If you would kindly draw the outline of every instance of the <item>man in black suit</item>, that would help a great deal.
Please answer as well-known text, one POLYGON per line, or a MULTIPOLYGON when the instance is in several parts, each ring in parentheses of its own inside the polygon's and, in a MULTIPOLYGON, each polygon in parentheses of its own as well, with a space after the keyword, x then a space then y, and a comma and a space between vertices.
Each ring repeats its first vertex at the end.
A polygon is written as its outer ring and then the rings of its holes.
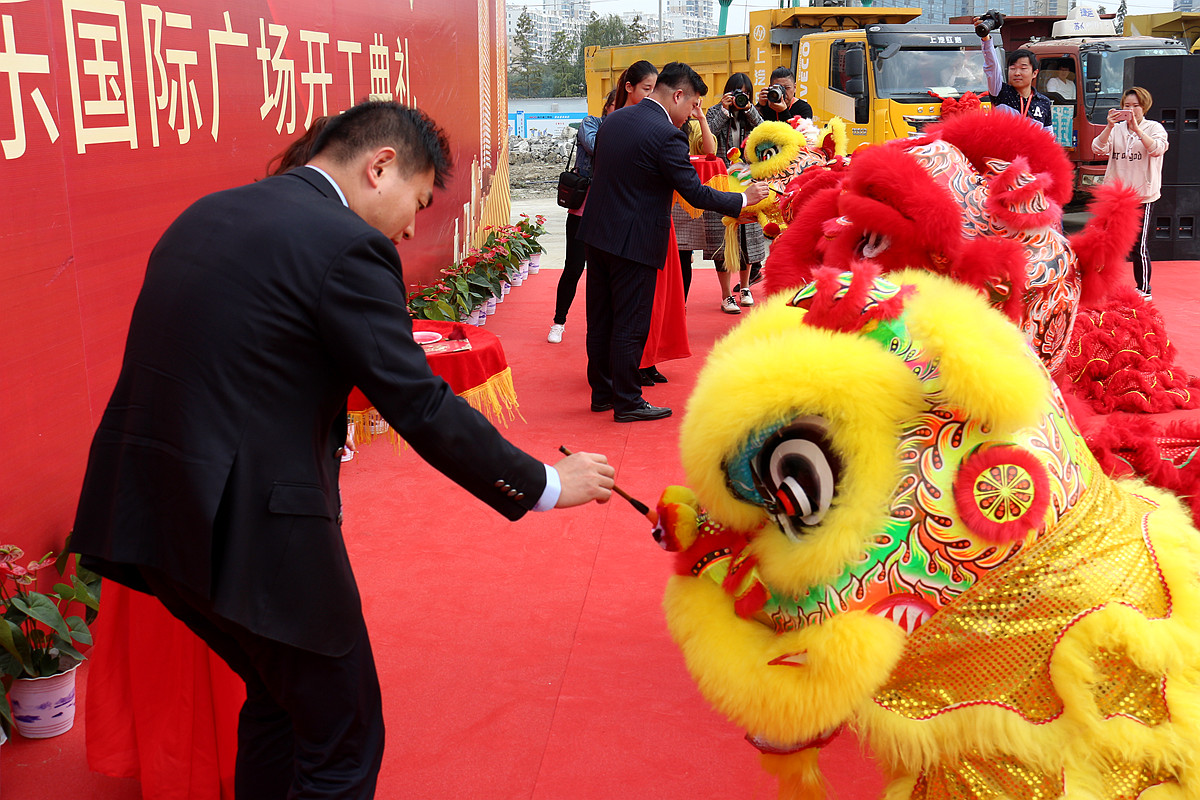
POLYGON ((240 716, 235 788, 238 799, 372 798, 384 746, 380 691, 357 590, 341 533, 337 484, 349 389, 356 384, 423 458, 500 513, 515 521, 527 511, 608 499, 614 472, 601 455, 575 454, 550 467, 514 447, 428 368, 423 351, 413 342, 400 261, 394 242, 413 236, 415 213, 429 205, 451 167, 448 142, 428 116, 393 102, 359 104, 330 122, 314 145, 310 163, 287 174, 199 199, 168 228, 152 252, 131 322, 122 370, 92 445, 71 543, 86 565, 111 579, 156 595, 247 682, 247 699, 240 716))
POLYGON ((707 92, 707 85, 689 65, 673 61, 661 70, 653 93, 638 104, 610 113, 597 136, 592 184, 577 238, 587 244, 587 371, 593 412, 612 410, 618 422, 661 419, 671 415, 671 409, 652 406, 642 398, 637 370, 648 335, 657 275, 664 265, 668 248, 671 200, 675 191, 696 207, 736 217, 747 203, 752 205, 767 196, 765 186, 751 183, 745 194, 716 191, 701 184, 689 160, 688 139, 680 129, 707 92))

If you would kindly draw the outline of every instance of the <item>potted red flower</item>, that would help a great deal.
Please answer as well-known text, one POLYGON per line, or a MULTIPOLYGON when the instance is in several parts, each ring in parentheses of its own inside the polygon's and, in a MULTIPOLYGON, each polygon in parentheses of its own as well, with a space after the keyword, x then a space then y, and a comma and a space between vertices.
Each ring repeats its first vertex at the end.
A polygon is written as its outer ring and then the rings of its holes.
POLYGON ((3 681, 5 701, 0 703, 0 722, 7 730, 14 726, 25 738, 44 738, 64 733, 73 726, 75 669, 85 658, 75 645, 91 645, 92 639, 88 625, 99 610, 99 576, 76 565, 69 583, 56 583, 50 593, 37 591, 41 572, 52 566, 63 577, 67 561, 65 552, 56 562, 51 552, 41 559, 20 564, 25 553, 16 545, 0 545, 0 675, 3 681), (76 615, 64 616, 73 601, 85 606, 86 620, 76 615))

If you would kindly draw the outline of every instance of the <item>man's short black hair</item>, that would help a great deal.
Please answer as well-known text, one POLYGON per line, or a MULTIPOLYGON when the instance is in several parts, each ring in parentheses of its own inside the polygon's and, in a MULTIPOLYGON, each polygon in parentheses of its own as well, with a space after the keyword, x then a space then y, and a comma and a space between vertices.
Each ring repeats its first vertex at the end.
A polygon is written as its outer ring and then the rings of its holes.
POLYGON ((776 83, 779 79, 788 78, 795 80, 794 74, 790 68, 782 66, 774 69, 771 74, 770 79, 772 84, 776 83))
POLYGON ((1014 51, 1008 54, 1006 60, 1006 67, 1010 67, 1021 58, 1028 58, 1032 71, 1039 71, 1039 62, 1036 54, 1028 49, 1022 48, 1014 51))
POLYGON ((659 73, 656 86, 667 86, 673 90, 680 89, 689 90, 700 96, 705 96, 708 92, 707 85, 696 71, 687 64, 682 62, 670 62, 659 73))
POLYGON ((452 171, 452 160, 448 139, 440 127, 422 111, 391 101, 368 101, 356 105, 330 120, 313 145, 310 157, 321 153, 338 163, 346 163, 364 151, 388 145, 396 150, 403 174, 412 175, 433 170, 435 187, 443 188, 452 171))

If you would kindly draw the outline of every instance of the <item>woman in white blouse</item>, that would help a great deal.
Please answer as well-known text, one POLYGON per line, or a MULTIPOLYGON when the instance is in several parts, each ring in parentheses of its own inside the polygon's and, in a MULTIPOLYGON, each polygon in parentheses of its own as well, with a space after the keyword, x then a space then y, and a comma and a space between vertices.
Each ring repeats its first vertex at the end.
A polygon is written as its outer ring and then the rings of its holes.
POLYGON ((1105 171, 1105 182, 1118 181, 1131 187, 1138 192, 1142 202, 1142 225, 1140 234, 1131 257, 1137 289, 1147 299, 1151 297, 1151 266, 1147 246, 1153 205, 1160 197, 1163 156, 1168 147, 1167 133, 1160 123, 1145 118, 1145 114, 1152 106, 1152 96, 1145 88, 1135 86, 1124 92, 1121 109, 1111 109, 1108 113, 1106 128, 1093 141, 1093 150, 1098 155, 1107 155, 1109 160, 1105 171))

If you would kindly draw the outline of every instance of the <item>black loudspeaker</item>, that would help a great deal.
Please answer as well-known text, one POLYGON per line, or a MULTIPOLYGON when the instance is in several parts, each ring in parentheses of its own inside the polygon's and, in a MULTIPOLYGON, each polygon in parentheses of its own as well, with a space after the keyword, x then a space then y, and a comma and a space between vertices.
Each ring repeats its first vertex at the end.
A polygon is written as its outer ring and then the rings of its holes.
POLYGON ((1162 179, 1164 185, 1182 186, 1200 183, 1200 90, 1200 59, 1193 55, 1173 56, 1144 56, 1127 59, 1124 68, 1124 87, 1139 86, 1150 91, 1153 99, 1152 106, 1145 116, 1161 123, 1168 133, 1169 147, 1164 157, 1162 179))
POLYGON ((1152 209, 1148 245, 1149 254, 1152 261, 1200 260, 1200 244, 1196 224, 1200 217, 1200 185, 1173 186, 1167 185, 1162 187, 1161 196, 1152 209))

